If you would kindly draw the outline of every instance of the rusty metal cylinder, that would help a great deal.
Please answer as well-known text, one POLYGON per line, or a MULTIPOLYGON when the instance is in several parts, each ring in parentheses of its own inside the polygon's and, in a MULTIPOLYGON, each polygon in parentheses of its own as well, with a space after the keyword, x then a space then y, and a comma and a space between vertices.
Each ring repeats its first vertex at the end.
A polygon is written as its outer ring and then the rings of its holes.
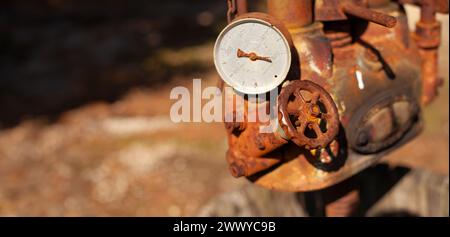
POLYGON ((423 23, 432 23, 436 21, 435 17, 436 11, 436 7, 434 1, 430 1, 426 0, 428 1, 423 1, 421 8, 421 16, 420 21, 423 23))
POLYGON ((229 170, 232 176, 237 178, 242 177, 246 177, 250 176, 267 169, 276 165, 280 163, 282 159, 282 152, 278 151, 272 152, 269 156, 259 157, 251 157, 245 156, 235 150, 228 150, 226 154, 226 159, 229 165, 229 170))
POLYGON ((283 22, 288 29, 293 29, 306 26, 312 24, 314 20, 313 17, 313 0, 301 0, 303 1, 295 0, 268 0, 268 10, 269 14, 274 16, 283 22))
POLYGON ((395 26, 397 22, 396 18, 385 14, 370 10, 370 9, 364 7, 358 6, 352 3, 346 3, 344 4, 343 5, 343 11, 346 13, 357 17, 377 24, 387 27, 391 28, 395 26))
POLYGON ((234 18, 239 16, 248 12, 248 7, 247 0, 227 0, 228 9, 227 14, 227 20, 229 24, 234 18))
POLYGON ((254 157, 258 157, 266 154, 280 147, 289 141, 281 137, 279 133, 276 132, 272 133, 260 133, 260 124, 256 122, 256 123, 245 123, 245 129, 237 136, 232 135, 232 147, 238 150, 244 155, 254 157))
POLYGON ((238 0, 236 1, 237 7, 237 14, 238 16, 248 12, 248 7, 247 0, 238 0))

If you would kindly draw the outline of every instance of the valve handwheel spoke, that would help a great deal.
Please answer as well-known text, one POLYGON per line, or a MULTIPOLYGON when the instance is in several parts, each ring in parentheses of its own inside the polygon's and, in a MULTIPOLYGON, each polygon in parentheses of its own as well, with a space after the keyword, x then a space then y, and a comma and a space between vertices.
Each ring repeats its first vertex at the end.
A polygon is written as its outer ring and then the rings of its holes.
POLYGON ((311 103, 317 104, 318 99, 319 101, 320 94, 318 92, 314 92, 316 93, 313 93, 311 101, 311 103))
POLYGON ((337 108, 331 96, 320 86, 310 81, 301 81, 299 80, 292 83, 282 89, 279 99, 279 119, 281 126, 292 141, 300 146, 304 146, 309 149, 321 148, 327 146, 337 135, 339 128, 339 118, 337 108))
POLYGON ((294 96, 297 98, 300 98, 301 99, 303 103, 307 102, 304 98, 302 94, 301 95, 301 90, 297 90, 294 92, 294 96))
POLYGON ((305 123, 303 123, 299 121, 299 126, 297 127, 297 131, 301 133, 303 133, 305 131, 306 127, 307 124, 305 123))
POLYGON ((293 107, 289 108, 288 109, 288 113, 295 116, 299 116, 301 112, 302 111, 297 108, 291 108, 293 107))
POLYGON ((313 122, 312 124, 311 122, 311 126, 314 131, 315 132, 317 136, 319 136, 323 133, 322 132, 321 128, 320 128, 318 123, 313 122))

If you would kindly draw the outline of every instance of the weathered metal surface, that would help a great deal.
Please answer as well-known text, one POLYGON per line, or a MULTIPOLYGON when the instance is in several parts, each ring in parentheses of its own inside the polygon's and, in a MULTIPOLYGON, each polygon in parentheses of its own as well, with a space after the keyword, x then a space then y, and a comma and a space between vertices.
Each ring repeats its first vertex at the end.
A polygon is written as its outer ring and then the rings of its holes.
MULTIPOLYGON (((425 0, 421 2, 423 16, 413 39, 410 36, 406 14, 398 1, 379 0, 353 1, 349 0, 317 1, 312 5, 294 0, 272 1, 268 2, 269 14, 273 15, 285 25, 292 41, 293 47, 292 73, 289 74, 279 96, 279 107, 270 109, 280 111, 285 123, 289 119, 291 126, 283 126, 283 120, 279 129, 272 133, 259 133, 260 122, 228 123, 229 157, 230 168, 234 177, 246 176, 258 185, 276 190, 293 191, 308 191, 326 188, 350 177, 378 161, 381 156, 407 142, 420 132, 422 127, 421 110, 421 100, 426 102, 433 99, 438 82, 437 77, 437 55, 436 50, 440 42, 438 37, 440 29, 433 18, 439 4, 442 9, 446 4, 425 0), (298 127, 303 128, 303 121, 318 122, 322 116, 321 110, 314 106, 303 106, 299 103, 288 105, 294 90, 284 95, 290 83, 299 83, 303 81, 311 81, 317 84, 326 101, 332 101, 324 107, 331 115, 329 124, 333 125, 329 136, 325 136, 320 142, 310 142, 306 147, 305 138, 299 138, 298 127), (292 115, 296 115, 297 111, 301 111, 302 118, 297 127, 292 115)), ((252 101, 245 100, 245 105, 235 110, 245 114, 252 101)), ((267 107, 267 103, 256 104, 256 108, 267 107)))

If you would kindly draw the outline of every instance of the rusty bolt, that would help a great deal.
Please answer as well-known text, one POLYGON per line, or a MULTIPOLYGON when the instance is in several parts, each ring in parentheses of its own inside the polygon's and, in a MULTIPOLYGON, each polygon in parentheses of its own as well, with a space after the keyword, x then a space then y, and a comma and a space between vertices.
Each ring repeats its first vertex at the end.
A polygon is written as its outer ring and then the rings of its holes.
POLYGON ((246 169, 244 165, 237 162, 233 162, 233 163, 229 165, 229 169, 232 176, 236 178, 238 178, 244 176, 245 176, 245 171, 246 169))
POLYGON ((362 131, 358 136, 357 142, 359 146, 364 146, 368 144, 369 142, 369 136, 367 132, 366 131, 362 131))

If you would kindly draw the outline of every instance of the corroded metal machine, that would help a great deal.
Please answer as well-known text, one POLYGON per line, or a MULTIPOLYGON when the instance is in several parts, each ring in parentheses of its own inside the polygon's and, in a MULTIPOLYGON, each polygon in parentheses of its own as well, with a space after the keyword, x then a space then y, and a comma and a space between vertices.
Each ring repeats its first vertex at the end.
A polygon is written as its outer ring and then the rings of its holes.
POLYGON ((229 24, 220 35, 215 46, 215 65, 222 79, 222 89, 233 88, 234 94, 225 100, 243 99, 244 104, 234 106, 230 117, 235 118, 240 114, 246 119, 250 108, 262 108, 276 111, 277 128, 271 133, 260 133, 261 121, 225 121, 229 144, 227 156, 231 174, 236 177, 246 177, 258 185, 276 190, 299 192, 323 189, 343 181, 378 161, 383 155, 408 141, 420 132, 422 127, 421 108, 433 100, 442 81, 438 78, 437 50, 440 43, 440 24, 435 17, 437 12, 448 13, 448 0, 268 0, 268 13, 248 13, 246 0, 230 0, 228 14, 229 24), (421 10, 421 16, 414 33, 409 31, 407 16, 402 4, 417 4, 421 10), (248 94, 268 95, 272 90, 277 92, 276 107, 268 102, 249 99, 248 94))

